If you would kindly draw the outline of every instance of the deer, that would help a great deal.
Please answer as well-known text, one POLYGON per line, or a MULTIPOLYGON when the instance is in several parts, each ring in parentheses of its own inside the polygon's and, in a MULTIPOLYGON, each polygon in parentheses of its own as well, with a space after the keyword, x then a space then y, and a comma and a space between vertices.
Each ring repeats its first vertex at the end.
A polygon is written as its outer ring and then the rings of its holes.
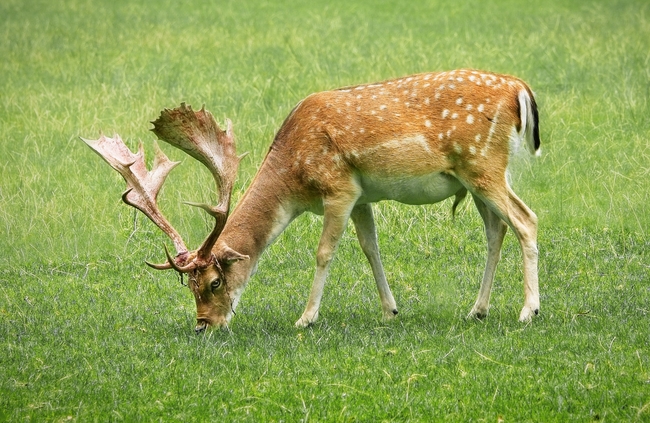
POLYGON ((170 171, 180 162, 171 162, 156 143, 153 170, 146 170, 142 142, 137 153, 131 152, 118 135, 91 140, 81 138, 128 182, 121 200, 141 211, 171 239, 177 252, 173 257, 165 245, 166 262, 160 264, 146 263, 156 270, 174 270, 187 276, 187 284, 195 299, 197 309, 195 332, 200 333, 211 327, 228 327, 243 292, 266 248, 303 212, 322 214, 323 228, 316 252, 313 282, 304 312, 294 325, 300 329, 312 325, 317 319, 328 271, 350 218, 353 223, 358 241, 369 262, 379 294, 384 319, 392 319, 399 313, 382 265, 372 204, 387 199, 410 205, 433 204, 454 196, 452 213, 469 192, 484 223, 487 242, 487 259, 477 298, 467 318, 487 318, 490 294, 505 234, 510 227, 520 244, 523 262, 524 302, 518 320, 528 323, 539 311, 537 216, 513 191, 508 181, 509 160, 523 147, 535 156, 540 154, 539 116, 534 94, 526 83, 513 76, 469 69, 420 74, 311 94, 299 102, 284 120, 252 181, 231 213, 230 200, 241 157, 236 152, 232 122, 226 118, 226 130, 222 130, 204 106, 197 112, 184 103, 174 109, 163 110, 151 129, 159 139, 181 150, 206 166, 215 180, 218 205, 186 203, 204 210, 216 220, 213 229, 197 249, 189 251, 178 233, 157 208, 157 195, 170 171))

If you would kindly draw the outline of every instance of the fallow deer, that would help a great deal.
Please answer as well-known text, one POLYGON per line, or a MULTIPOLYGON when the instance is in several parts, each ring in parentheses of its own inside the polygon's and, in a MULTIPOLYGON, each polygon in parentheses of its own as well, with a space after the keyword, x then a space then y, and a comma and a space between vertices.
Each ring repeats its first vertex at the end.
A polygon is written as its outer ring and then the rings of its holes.
POLYGON ((86 142, 127 180, 123 201, 141 210, 171 238, 177 251, 173 258, 166 248, 167 263, 151 266, 157 269, 171 269, 188 274, 188 284, 197 302, 197 333, 211 326, 227 326, 262 253, 295 218, 307 210, 324 216, 322 233, 317 251, 315 276, 307 304, 295 326, 304 327, 316 321, 328 270, 349 218, 353 221, 361 248, 370 262, 385 318, 392 318, 398 311, 381 263, 371 203, 387 199, 415 205, 434 203, 455 195, 454 209, 469 191, 484 222, 487 239, 487 262, 477 300, 468 315, 479 318, 486 317, 492 283, 507 227, 511 227, 522 248, 525 301, 518 320, 527 321, 539 311, 537 228, 537 217, 515 194, 507 182, 509 157, 522 145, 535 154, 540 146, 537 105, 530 89, 520 78, 472 70, 457 70, 448 72, 419 74, 397 79, 312 94, 300 102, 283 122, 256 176, 229 217, 230 195, 240 159, 236 154, 231 121, 223 132, 210 113, 202 109, 196 113, 184 104, 175 109, 162 111, 152 130, 160 139, 182 150, 204 164, 214 176, 220 196, 217 207, 195 203, 216 218, 215 227, 199 248, 189 252, 180 236, 157 209, 156 196, 167 175, 175 165, 156 147, 156 158, 151 172, 145 168, 142 146, 137 154, 131 153, 118 136, 86 142))

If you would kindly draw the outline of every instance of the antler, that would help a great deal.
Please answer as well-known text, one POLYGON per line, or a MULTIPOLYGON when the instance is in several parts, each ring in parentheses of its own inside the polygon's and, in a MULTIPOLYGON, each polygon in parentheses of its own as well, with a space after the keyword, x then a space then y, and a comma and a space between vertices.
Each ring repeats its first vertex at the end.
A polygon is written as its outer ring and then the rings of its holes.
POLYGON ((183 102, 179 108, 163 110, 159 118, 152 122, 154 126, 152 130, 160 139, 180 149, 204 164, 211 172, 217 185, 219 200, 218 206, 196 203, 186 203, 205 210, 216 219, 214 228, 196 252, 189 252, 180 236, 158 209, 156 198, 169 172, 181 162, 171 162, 155 143, 156 154, 152 171, 147 171, 144 161, 144 150, 141 142, 137 154, 132 153, 117 134, 114 139, 102 136, 97 140, 82 139, 112 167, 121 174, 127 183, 127 189, 122 196, 123 201, 141 211, 171 238, 177 251, 176 258, 172 258, 165 246, 167 262, 163 264, 146 263, 157 270, 173 269, 183 273, 208 264, 212 261, 212 248, 224 227, 229 213, 231 192, 241 157, 237 156, 231 122, 227 119, 227 129, 222 131, 211 114, 202 107, 200 111, 195 112, 183 102))
POLYGON ((229 213, 231 193, 241 157, 237 157, 231 120, 226 121, 227 128, 222 132, 211 113, 202 108, 198 112, 194 112, 191 107, 182 102, 180 107, 171 110, 167 109, 163 110, 159 118, 151 123, 155 126, 152 130, 160 139, 185 152, 205 165, 213 175, 217 186, 219 201, 218 206, 196 203, 185 203, 190 205, 202 208, 215 218, 215 225, 212 231, 197 251, 197 264, 211 260, 212 255, 211 250, 224 227, 229 213))
POLYGON ((138 154, 133 154, 117 133, 114 138, 108 138, 103 135, 97 140, 88 140, 81 138, 84 142, 106 161, 111 167, 121 174, 127 183, 127 189, 122 195, 122 199, 125 203, 134 207, 141 211, 151 220, 166 234, 171 238, 177 251, 177 256, 185 256, 188 251, 180 235, 171 225, 159 210, 157 203, 157 196, 169 172, 181 162, 171 162, 155 142, 156 154, 152 170, 147 171, 144 159, 144 153, 142 143, 139 144, 138 154))

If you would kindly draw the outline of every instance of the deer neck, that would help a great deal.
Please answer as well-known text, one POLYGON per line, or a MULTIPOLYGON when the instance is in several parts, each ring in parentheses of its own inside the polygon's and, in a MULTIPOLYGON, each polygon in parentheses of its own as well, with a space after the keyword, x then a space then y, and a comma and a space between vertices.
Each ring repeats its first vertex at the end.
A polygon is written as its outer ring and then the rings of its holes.
POLYGON ((302 211, 292 200, 291 190, 281 171, 285 168, 270 152, 253 181, 229 217, 225 226, 213 250, 218 256, 219 251, 231 249, 250 258, 231 265, 229 278, 237 291, 236 298, 240 295, 250 276, 254 273, 258 260, 264 251, 302 211))

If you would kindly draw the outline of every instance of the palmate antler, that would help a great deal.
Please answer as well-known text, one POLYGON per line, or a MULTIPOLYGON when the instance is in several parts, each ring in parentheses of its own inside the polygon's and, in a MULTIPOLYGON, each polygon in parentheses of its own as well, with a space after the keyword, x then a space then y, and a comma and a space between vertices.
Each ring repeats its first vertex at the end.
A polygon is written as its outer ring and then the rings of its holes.
POLYGON ((211 114, 203 108, 196 113, 183 102, 179 108, 163 110, 159 118, 152 122, 154 126, 152 130, 160 139, 185 152, 205 165, 213 175, 217 186, 219 201, 217 206, 195 203, 186 203, 204 209, 215 218, 215 226, 203 243, 195 252, 189 253, 179 234, 169 223, 159 210, 156 200, 158 193, 170 171, 181 162, 171 162, 155 142, 156 154, 152 171, 146 171, 143 148, 140 143, 138 154, 133 154, 117 134, 114 139, 102 136, 97 140, 82 139, 112 167, 121 174, 127 183, 127 189, 122 196, 123 201, 141 211, 172 239, 177 252, 176 258, 172 258, 165 246, 167 262, 163 264, 146 263, 157 270, 172 269, 185 273, 209 264, 213 259, 211 251, 225 224, 229 213, 231 192, 241 157, 237 157, 231 121, 227 120, 227 129, 222 131, 211 114))

